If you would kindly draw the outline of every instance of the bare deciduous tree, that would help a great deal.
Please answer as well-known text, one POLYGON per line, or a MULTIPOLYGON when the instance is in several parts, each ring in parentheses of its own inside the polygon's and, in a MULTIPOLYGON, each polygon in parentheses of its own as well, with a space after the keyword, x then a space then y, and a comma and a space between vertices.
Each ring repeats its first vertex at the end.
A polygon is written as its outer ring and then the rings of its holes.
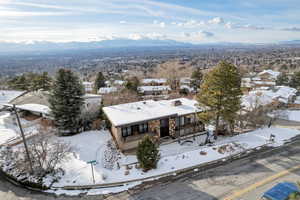
POLYGON ((154 72, 154 76, 167 79, 172 89, 177 90, 179 90, 180 86, 180 78, 186 77, 190 77, 192 72, 192 67, 188 64, 181 64, 180 61, 176 60, 172 60, 159 65, 155 70, 154 72))
MULTIPOLYGON (((72 149, 70 145, 63 142, 59 140, 55 140, 51 137, 54 135, 54 131, 49 128, 40 128, 38 134, 31 139, 28 144, 30 156, 33 167, 33 172, 35 176, 41 177, 47 174, 55 172, 59 164, 67 160, 68 156, 72 149)), ((2 149, 0 157, 2 165, 7 165, 18 173, 23 174, 30 173, 29 164, 26 155, 24 147, 20 146, 19 148, 10 148, 2 149)))
POLYGON ((103 104, 106 106, 110 105, 114 105, 139 101, 140 99, 137 93, 133 91, 127 89, 123 89, 123 90, 117 92, 104 95, 103 96, 103 104))

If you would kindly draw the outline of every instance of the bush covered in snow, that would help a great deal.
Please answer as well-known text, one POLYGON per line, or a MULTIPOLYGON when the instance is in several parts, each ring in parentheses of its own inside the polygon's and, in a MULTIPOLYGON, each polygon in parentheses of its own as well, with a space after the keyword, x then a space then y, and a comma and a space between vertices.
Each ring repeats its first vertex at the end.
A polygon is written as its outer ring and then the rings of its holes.
POLYGON ((103 151, 103 155, 102 159, 103 167, 107 169, 113 169, 118 160, 120 156, 120 153, 115 144, 114 141, 110 140, 109 140, 106 145, 106 149, 103 151))

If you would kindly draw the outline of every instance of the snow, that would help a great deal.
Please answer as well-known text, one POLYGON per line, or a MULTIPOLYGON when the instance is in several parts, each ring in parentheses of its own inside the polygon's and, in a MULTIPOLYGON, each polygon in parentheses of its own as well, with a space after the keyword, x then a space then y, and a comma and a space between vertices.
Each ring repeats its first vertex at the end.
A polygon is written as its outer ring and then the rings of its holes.
POLYGON ((185 89, 189 91, 189 92, 193 92, 194 90, 195 89, 187 85, 182 85, 181 84, 180 89, 185 89))
MULTIPOLYGON (((71 159, 61 166, 65 171, 65 175, 57 182, 53 184, 54 187, 76 185, 93 185, 90 165, 86 161, 94 160, 98 161, 94 168, 96 184, 129 181, 135 182, 145 178, 154 178, 169 173, 174 173, 179 170, 220 159, 221 160, 229 156, 268 144, 270 146, 279 146, 294 137, 300 134, 299 130, 272 127, 260 129, 233 137, 220 138, 213 146, 199 146, 197 140, 190 145, 181 145, 177 143, 172 143, 168 145, 164 145, 160 147, 161 156, 156 169, 144 172, 133 165, 127 169, 122 163, 127 156, 120 153, 120 158, 117 162, 120 164, 120 168, 106 169, 103 167, 102 158, 106 144, 111 138, 109 131, 92 131, 69 137, 59 138, 74 145, 74 153, 70 155, 71 159), (269 140, 271 134, 275 135, 275 142, 273 143, 269 140), (128 175, 124 175, 126 171, 130 171, 128 175), (205 152, 204 156, 199 152, 205 152), (105 174, 105 179, 102 178, 105 174)), ((111 193, 115 189, 109 189, 111 193)), ((97 192, 104 192, 102 189, 97 192)), ((136 156, 128 156, 132 158, 136 156)))
POLYGON ((20 91, 8 90, 0 90, 0 109, 1 109, 3 105, 9 103, 10 101, 24 93, 24 91, 20 91))
POLYGON ((116 126, 124 125, 136 122, 143 121, 152 120, 164 117, 189 114, 198 112, 201 110, 197 106, 197 101, 184 98, 180 98, 178 99, 166 100, 156 101, 152 100, 142 101, 130 103, 111 106, 105 107, 103 109, 105 113, 111 122, 116 126), (176 101, 180 101, 183 105, 175 106, 171 105, 176 101))
POLYGON ((49 114, 50 112, 50 108, 47 106, 39 104, 25 104, 21 105, 16 105, 16 108, 18 108, 22 110, 26 110, 28 111, 40 113, 45 114, 49 114))
POLYGON ((281 73, 277 71, 269 70, 265 70, 263 71, 259 73, 258 72, 258 76, 261 76, 265 74, 269 74, 272 79, 277 79, 277 78, 281 73))
POLYGON ((125 83, 125 81, 121 80, 115 80, 114 83, 116 85, 124 85, 125 83))
POLYGON ((281 119, 293 121, 300 122, 300 110, 283 110, 278 112, 280 113, 278 117, 279 118, 281 119))
POLYGON ((162 91, 169 91, 171 90, 170 86, 140 86, 139 88, 138 86, 138 91, 142 93, 147 92, 162 91))
POLYGON ((86 81, 82 82, 82 83, 84 87, 86 92, 91 92, 93 89, 93 83, 91 82, 86 81))
POLYGON ((247 95, 243 95, 242 100, 242 105, 245 109, 250 110, 256 106, 259 105, 266 105, 270 104, 276 100, 283 103, 287 103, 292 100, 292 98, 296 95, 297 91, 295 88, 293 88, 285 86, 275 86, 274 89, 265 90, 265 88, 251 91, 247 95))
POLYGON ((142 82, 144 84, 149 84, 153 83, 160 84, 164 84, 168 81, 167 80, 162 78, 160 79, 156 79, 152 78, 154 79, 149 78, 147 79, 143 79, 142 82))
MULTIPOLYGON (((4 112, 0 112, 0 145, 8 142, 15 139, 20 138, 21 138, 21 134, 20 133, 19 128, 17 125, 14 121, 14 117, 9 113, 4 112)), ((37 130, 37 127, 34 126, 35 124, 23 119, 21 119, 21 123, 23 126, 24 133, 25 135, 29 135, 33 133, 37 130)))
POLYGON ((100 89, 99 87, 98 93, 101 94, 106 94, 114 92, 118 91, 117 90, 117 88, 115 87, 101 87, 100 89))

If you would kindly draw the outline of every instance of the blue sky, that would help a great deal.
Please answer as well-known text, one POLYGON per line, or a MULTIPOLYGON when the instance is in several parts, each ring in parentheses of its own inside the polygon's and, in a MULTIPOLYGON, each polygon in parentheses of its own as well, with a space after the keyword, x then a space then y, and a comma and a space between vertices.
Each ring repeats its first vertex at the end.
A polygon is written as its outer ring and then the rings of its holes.
POLYGON ((300 39, 300 5, 299 0, 39 0, 0 0, 0 23, 1 27, 0 36, 1 41, 46 41, 58 41, 62 42, 73 41, 89 41, 120 38, 140 39, 144 38, 157 39, 169 39, 186 42, 197 43, 222 42, 231 42, 264 43, 300 39))

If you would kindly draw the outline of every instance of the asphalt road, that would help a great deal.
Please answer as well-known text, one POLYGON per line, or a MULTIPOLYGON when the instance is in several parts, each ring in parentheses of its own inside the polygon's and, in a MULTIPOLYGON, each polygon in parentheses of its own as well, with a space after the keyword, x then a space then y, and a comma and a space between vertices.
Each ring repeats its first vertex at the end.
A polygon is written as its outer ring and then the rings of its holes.
POLYGON ((141 188, 106 197, 98 196, 66 197, 56 197, 35 192, 31 192, 25 189, 17 187, 9 183, 0 177, 0 200, 47 200, 58 199, 65 200, 70 199, 75 200, 79 199, 94 200, 108 199, 109 200, 123 200, 127 199, 132 200, 205 200, 225 199, 227 197, 233 197, 229 199, 251 200, 258 199, 264 191, 268 189, 280 181, 290 180, 295 181, 300 180, 300 170, 296 170, 286 175, 262 185, 259 187, 234 197, 235 192, 243 191, 269 177, 271 177, 287 169, 300 165, 300 140, 290 145, 286 145, 274 151, 262 154, 256 154, 244 159, 234 161, 228 164, 218 167, 203 171, 193 172, 189 172, 185 174, 146 184, 141 188))

